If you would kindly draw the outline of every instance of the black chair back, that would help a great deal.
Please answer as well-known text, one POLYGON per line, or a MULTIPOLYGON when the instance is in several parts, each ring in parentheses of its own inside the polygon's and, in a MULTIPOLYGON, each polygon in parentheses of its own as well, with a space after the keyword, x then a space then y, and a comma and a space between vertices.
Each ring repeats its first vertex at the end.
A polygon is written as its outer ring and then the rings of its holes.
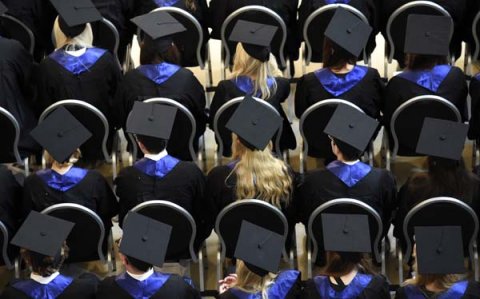
POLYGON ((117 29, 112 22, 104 18, 102 20, 95 22, 91 23, 93 34, 93 46, 104 49, 108 50, 114 57, 118 58, 119 39, 120 39, 118 30, 117 29))
POLYGON ((474 40, 473 44, 470 44, 470 51, 473 55, 472 56, 472 61, 476 61, 480 60, 480 12, 478 12, 474 19, 471 30, 472 30, 473 40, 474 40))
POLYGON ((35 44, 35 38, 33 32, 23 23, 19 20, 11 16, 3 14, 5 15, 0 15, 0 34, 4 37, 10 38, 16 40, 21 43, 28 52, 33 55, 35 44))

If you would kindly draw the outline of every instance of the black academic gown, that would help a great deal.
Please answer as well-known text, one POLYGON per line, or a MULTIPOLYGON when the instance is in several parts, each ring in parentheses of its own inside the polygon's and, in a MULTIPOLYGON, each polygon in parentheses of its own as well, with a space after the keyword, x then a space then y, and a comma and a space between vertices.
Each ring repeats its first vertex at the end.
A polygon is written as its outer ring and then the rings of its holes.
POLYGON ((388 283, 384 277, 379 275, 370 275, 358 273, 355 277, 343 290, 335 289, 339 287, 334 285, 329 281, 329 277, 323 276, 317 276, 312 279, 306 280, 301 298, 306 299, 322 299, 326 298, 347 299, 390 299, 389 287, 388 283))
POLYGON ((21 200, 22 192, 22 188, 14 176, 9 169, 4 166, 0 166, 0 193, 2 196, 0 202, 0 220, 6 227, 10 236, 12 238, 18 227, 19 212, 18 210, 19 206, 18 204, 21 200))
POLYGON ((168 298, 197 299, 201 299, 200 292, 187 283, 182 277, 172 274, 163 274, 157 273, 158 276, 167 276, 165 282, 162 278, 160 282, 151 282, 151 277, 141 283, 131 278, 126 272, 116 277, 110 277, 106 278, 99 284, 96 296, 97 299, 119 299, 142 298, 149 298, 153 299, 168 298), (118 279, 130 281, 128 288, 118 279), (135 293, 139 296, 134 297, 135 293))
MULTIPOLYGON (((284 110, 283 111, 282 103, 286 101, 290 92, 290 84, 288 80, 284 78, 275 78, 277 85, 277 89, 275 93, 266 100, 269 103, 276 109, 283 118, 283 127, 280 145, 281 150, 292 149, 296 149, 296 140, 290 123, 284 110)), ((210 107, 209 125, 213 130, 213 121, 217 112, 223 104, 236 97, 244 97, 247 93, 248 89, 247 86, 243 85, 234 79, 226 80, 220 81, 218 85, 210 107)), ((232 143, 231 134, 226 134, 222 136, 224 148, 223 156, 231 156, 231 149, 232 143)), ((245 76, 241 78, 248 80, 245 76)))
POLYGON ((479 139, 480 137, 480 79, 480 74, 478 74, 472 78, 470 82, 470 86, 469 91, 471 98, 471 118, 469 122, 469 126, 468 139, 479 139))
MULTIPOLYGON (((22 46, 19 42, 1 37, 0 38, 0 66, 2 71, 0 73, 0 106, 10 112, 19 123, 21 132, 19 143, 19 149, 22 156, 29 155, 39 151, 39 147, 29 134, 32 129, 36 127, 37 121, 33 109, 32 96, 33 98, 33 91, 31 87, 31 74, 33 65, 31 55, 22 46)), ((10 158, 14 160, 13 153, 9 153, 10 158)))
POLYGON ((480 2, 476 0, 466 0, 467 4, 466 3, 467 7, 465 17, 463 20, 463 26, 462 31, 463 35, 463 39, 466 43, 470 45, 470 50, 472 54, 474 54, 475 48, 475 44, 473 36, 472 27, 475 17, 480 11, 480 2))
POLYGON ((460 281, 452 285, 448 290, 436 294, 428 291, 423 288, 418 287, 413 285, 409 285, 399 288, 396 293, 395 299, 473 299, 480 298, 480 283, 473 281, 460 281))

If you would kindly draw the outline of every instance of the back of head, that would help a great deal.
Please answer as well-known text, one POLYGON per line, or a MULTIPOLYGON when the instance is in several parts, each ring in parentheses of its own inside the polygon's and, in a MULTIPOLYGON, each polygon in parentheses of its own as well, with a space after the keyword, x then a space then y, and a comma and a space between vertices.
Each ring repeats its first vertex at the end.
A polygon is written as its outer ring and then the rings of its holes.
POLYGON ((164 139, 157 138, 143 135, 138 135, 137 133, 136 137, 137 141, 138 141, 143 144, 143 145, 147 151, 151 154, 157 154, 161 152, 166 149, 168 141, 164 139))
POLYGON ((56 48, 62 48, 67 45, 77 45, 83 47, 92 47, 93 41, 93 33, 90 23, 73 27, 68 27, 61 17, 57 17, 54 23, 53 31, 55 40, 56 48))
POLYGON ((437 65, 448 64, 447 57, 443 56, 430 55, 412 54, 406 54, 406 59, 405 57, 406 65, 406 69, 414 71, 419 70, 429 70, 436 66, 437 65))
POLYGON ((154 266, 150 264, 134 258, 129 256, 126 256, 126 258, 128 262, 128 264, 137 270, 141 272, 146 272, 154 266))
POLYGON ((432 196, 449 196, 463 200, 467 200, 472 198, 472 192, 473 192, 470 179, 471 175, 465 168, 463 158, 459 161, 428 156, 427 160, 428 166, 428 175, 431 180, 429 190, 432 196))
POLYGON ((148 34, 144 34, 142 42, 140 46, 140 65, 153 64, 157 64, 163 62, 180 65, 181 63, 181 54, 179 50, 171 38, 168 37, 164 38, 152 39, 148 34))
POLYGON ((263 277, 256 274, 247 268, 246 264, 241 260, 237 260, 236 272, 237 276, 237 281, 234 287, 250 293, 255 293, 262 292, 262 299, 268 298, 267 292, 268 288, 274 281, 276 275, 269 273, 263 277))
POLYGON ((342 154, 345 161, 353 161, 357 160, 361 157, 362 153, 357 149, 342 141, 338 139, 334 138, 333 137, 333 142, 335 143, 339 150, 342 154))
POLYGON ((323 55, 323 67, 327 68, 336 69, 340 69, 344 67, 348 64, 355 65, 357 60, 357 58, 353 55, 339 46, 327 37, 326 36, 324 40, 323 55))
POLYGON ((78 162, 78 161, 81 157, 81 153, 80 149, 76 149, 71 155, 69 159, 66 161, 62 163, 57 161, 52 157, 48 151, 45 151, 45 158, 47 165, 54 165, 59 168, 66 167, 70 166, 78 162))
POLYGON ((369 274, 375 274, 375 272, 373 271, 371 263, 369 259, 366 255, 362 253, 350 252, 339 252, 328 251, 326 254, 326 266, 322 274, 330 276, 338 277, 343 276, 348 274, 352 271, 358 268, 364 273, 369 274))
POLYGON ((434 285, 438 289, 443 291, 448 289, 455 283, 461 279, 460 275, 452 274, 422 274, 418 273, 418 265, 416 261, 413 266, 414 270, 416 273, 415 277, 407 280, 404 283, 404 285, 415 285, 420 287, 424 287, 427 285, 434 285))
POLYGON ((60 270, 63 263, 68 256, 69 250, 68 246, 65 243, 55 257, 46 256, 26 249, 22 249, 21 253, 23 258, 26 262, 32 269, 33 272, 43 277, 47 277, 60 270))

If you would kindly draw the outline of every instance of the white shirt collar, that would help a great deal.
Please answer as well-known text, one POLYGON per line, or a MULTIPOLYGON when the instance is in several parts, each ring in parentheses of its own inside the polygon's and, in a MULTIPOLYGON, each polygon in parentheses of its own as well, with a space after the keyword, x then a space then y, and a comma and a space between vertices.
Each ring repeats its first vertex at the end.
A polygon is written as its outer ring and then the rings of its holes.
POLYGON ((41 284, 48 284, 56 278, 60 273, 58 271, 47 277, 43 277, 43 276, 32 273, 30 275, 30 279, 31 279, 41 284))
POLYGON ((168 155, 166 148, 165 150, 164 150, 157 154, 145 154, 144 157, 149 159, 151 160, 158 161, 168 155))
POLYGON ((125 272, 129 273, 127 274, 136 280, 141 281, 143 281, 150 277, 154 272, 154 269, 152 268, 151 267, 148 271, 141 274, 133 274, 128 271, 125 272))
POLYGON ((342 163, 349 165, 353 165, 361 161, 358 159, 354 161, 342 161, 342 163))

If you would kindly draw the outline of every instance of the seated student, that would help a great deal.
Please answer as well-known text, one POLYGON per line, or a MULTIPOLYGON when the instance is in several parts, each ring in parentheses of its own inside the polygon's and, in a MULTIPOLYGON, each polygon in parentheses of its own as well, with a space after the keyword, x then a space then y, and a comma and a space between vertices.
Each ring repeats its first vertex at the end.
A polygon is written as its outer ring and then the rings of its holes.
POLYGON ((131 212, 127 216, 123 228, 123 236, 120 244, 119 255, 126 271, 119 275, 106 278, 99 284, 96 296, 97 299, 149 298, 153 299, 166 298, 200 299, 200 292, 193 287, 187 280, 177 275, 158 272, 154 270, 154 266, 161 267, 164 262, 170 236, 171 226, 139 214, 131 212), (145 233, 139 238, 139 231, 145 233))
MULTIPOLYGON (((469 121, 469 125, 468 138, 473 140, 480 139, 480 80, 480 73, 478 73, 472 77, 470 83, 469 87, 469 91, 471 98, 471 117, 469 121)), ((480 5, 480 1, 478 4, 480 5)))
POLYGON ((341 214, 322 214, 323 240, 323 247, 327 250, 326 255, 326 265, 321 271, 322 274, 311 279, 305 282, 303 293, 301 298, 306 299, 324 299, 328 298, 345 299, 390 299, 389 285, 385 277, 376 274, 372 267, 370 259, 365 254, 371 252, 372 246, 368 219, 366 215, 341 214))
MULTIPOLYGON (((136 101, 142 101, 146 99, 158 97, 170 98, 185 106, 193 115, 196 121, 196 128, 194 144, 195 151, 198 147, 198 139, 205 131, 207 118, 204 110, 206 103, 204 88, 190 70, 180 67, 180 54, 176 46, 173 42, 173 35, 186 29, 169 14, 164 12, 154 12, 132 19, 146 34, 140 46, 140 66, 126 74, 116 96, 116 113, 117 125, 124 128, 128 115, 136 101), (153 25, 154 29, 148 27, 153 25)), ((191 160, 190 153, 187 148, 179 148, 172 142, 169 146, 169 150, 176 149, 172 153, 178 158, 184 160, 191 160)), ((179 134, 189 136, 191 132, 188 128, 184 128, 179 134)))
POLYGON ((382 100, 384 85, 377 70, 369 67, 356 65, 357 58, 361 53, 370 35, 372 28, 360 22, 357 29, 350 33, 349 28, 354 24, 358 23, 358 18, 351 13, 340 8, 335 14, 325 32, 323 63, 323 68, 303 76, 298 82, 295 97, 295 113, 298 118, 312 105, 323 100, 336 98, 346 100, 358 106, 368 115, 374 118, 380 118, 380 107, 382 100))
MULTIPOLYGON (((205 178, 201 170, 192 162, 182 161, 168 154, 166 148, 173 124, 174 117, 177 112, 176 108, 155 105, 146 103, 136 102, 127 122, 127 132, 135 134, 138 146, 144 154, 144 158, 138 161, 131 167, 123 168, 115 180, 116 192, 119 199, 120 212, 119 219, 121 226, 127 212, 140 203, 151 200, 167 200, 182 206, 193 216, 197 224, 197 240, 203 241, 210 233, 213 226, 206 224, 206 220, 215 216, 209 216, 210 211, 204 204, 205 178)), ((212 219, 207 223, 213 223, 212 219)))
POLYGON ((414 263, 415 274, 413 278, 407 280, 396 292, 395 299, 426 299, 430 298, 447 299, 472 299, 480 297, 480 286, 479 282, 467 280, 465 275, 464 260, 462 245, 462 236, 461 227, 455 226, 429 226, 425 227, 416 227, 414 232, 416 245, 414 248, 415 265, 414 263))
POLYGON ((0 165, 0 192, 1 196, 0 205, 0 221, 4 224, 6 228, 10 238, 14 235, 18 227, 19 223, 18 221, 20 217, 18 209, 18 204, 21 200, 22 194, 22 187, 19 183, 16 178, 8 168, 4 165, 0 165))
POLYGON ((306 174, 303 184, 299 186, 297 194, 300 207, 301 220, 304 225, 308 225, 308 221, 311 214, 315 209, 324 203, 337 198, 352 198, 365 202, 377 211, 382 218, 384 225, 384 233, 386 234, 390 225, 390 219, 396 195, 396 184, 393 175, 389 172, 383 169, 374 168, 360 161, 359 159, 370 141, 378 125, 378 122, 353 108, 345 106, 339 106, 336 110, 324 131, 331 137, 332 150, 337 159, 327 165, 325 170, 316 170, 306 174))
POLYGON ((278 271, 282 252, 282 245, 285 241, 282 236, 274 232, 244 220, 242 223, 235 251, 235 256, 237 259, 236 274, 230 275, 220 282, 220 299, 229 299, 252 298, 265 299, 269 298, 288 299, 302 298, 300 282, 301 276, 300 272, 293 270, 278 271))
POLYGON ((79 147, 92 136, 90 132, 64 108, 58 108, 53 112, 36 128, 32 132, 33 138, 46 149, 47 158, 51 164, 51 168, 39 171, 26 178, 24 185, 23 199, 21 203, 22 216, 26 217, 31 210, 41 211, 52 205, 62 203, 73 203, 81 205, 97 213, 103 221, 107 231, 112 225, 111 218, 118 214, 118 204, 114 194, 105 178, 97 171, 80 168, 73 166, 80 158, 79 147))
POLYGON ((15 279, 6 287, 0 297, 2 299, 32 299, 45 298, 68 299, 94 299, 96 288, 98 283, 98 279, 95 275, 87 273, 81 275, 77 278, 67 276, 60 273, 64 261, 68 256, 68 247, 65 242, 67 237, 74 225, 73 223, 57 218, 35 212, 32 211, 22 225, 12 241, 13 244, 22 248, 22 257, 26 264, 32 271, 28 279, 15 279))
MULTIPOLYGON (((271 104, 280 114, 283 118, 283 129, 280 144, 280 150, 296 149, 296 142, 294 134, 289 121, 282 107, 282 103, 286 101, 290 92, 290 84, 288 80, 281 77, 281 73, 276 69, 275 62, 270 61, 270 44, 273 37, 274 30, 279 30, 272 28, 269 32, 259 31, 257 35, 254 31, 247 31, 250 29, 266 25, 258 23, 248 22, 240 20, 236 24, 229 38, 232 41, 238 42, 234 61, 232 79, 220 81, 218 85, 210 107, 210 118, 209 122, 212 129, 215 116, 222 105, 234 98, 247 95, 260 98, 271 104), (261 45, 256 43, 261 36, 261 45)), ((222 136, 224 147, 223 156, 231 156, 231 134, 222 136)))

